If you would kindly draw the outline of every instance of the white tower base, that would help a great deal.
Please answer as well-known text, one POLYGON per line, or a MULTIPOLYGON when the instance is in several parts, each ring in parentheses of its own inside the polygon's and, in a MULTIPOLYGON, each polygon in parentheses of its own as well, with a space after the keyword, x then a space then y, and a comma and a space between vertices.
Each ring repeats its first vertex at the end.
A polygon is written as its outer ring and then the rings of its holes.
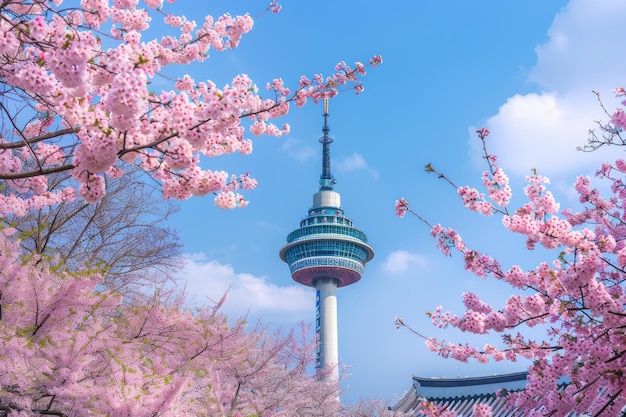
POLYGON ((318 301, 317 306, 317 333, 319 342, 318 355, 318 369, 328 369, 332 366, 332 371, 327 374, 325 379, 332 381, 338 381, 338 341, 337 318, 337 300, 336 295, 337 287, 337 283, 336 279, 323 277, 316 280, 315 285, 317 292, 318 301))

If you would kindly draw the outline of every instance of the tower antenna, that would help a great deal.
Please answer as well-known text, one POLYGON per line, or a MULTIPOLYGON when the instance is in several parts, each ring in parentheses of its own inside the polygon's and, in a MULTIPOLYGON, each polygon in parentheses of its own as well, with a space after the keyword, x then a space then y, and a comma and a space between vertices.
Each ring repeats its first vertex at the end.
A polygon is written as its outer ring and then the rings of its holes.
POLYGON ((328 123, 328 119, 329 115, 328 110, 328 98, 324 98, 324 111, 323 118, 324 116, 323 137, 319 140, 322 144, 322 173, 320 177, 320 184, 319 191, 328 191, 333 190, 333 185, 337 182, 331 174, 330 163, 330 144, 334 141, 329 135, 330 129, 328 123))

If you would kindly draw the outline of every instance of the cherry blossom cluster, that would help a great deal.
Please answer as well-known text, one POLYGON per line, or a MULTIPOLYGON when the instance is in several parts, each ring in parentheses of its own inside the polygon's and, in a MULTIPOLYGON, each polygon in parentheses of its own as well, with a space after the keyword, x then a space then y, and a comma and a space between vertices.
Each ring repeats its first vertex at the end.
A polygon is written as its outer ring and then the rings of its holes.
POLYGON ((403 198, 398 199, 400 200, 396 200, 395 204, 395 208, 396 214, 399 217, 404 217, 409 207, 408 202, 403 198))
MULTIPOLYGON (((125 162, 141 168, 162 184, 164 198, 182 199, 214 192, 217 206, 224 208, 244 207, 247 203, 232 187, 243 182, 216 179, 214 171, 201 167, 201 156, 211 157, 234 153, 250 154, 253 145, 245 134, 282 136, 291 130, 287 124, 276 125, 273 121, 288 113, 291 101, 301 106, 311 97, 314 101, 335 96, 342 87, 352 88, 358 93, 363 89, 359 79, 368 67, 375 67, 383 61, 376 56, 366 65, 357 62, 353 68, 342 62, 329 77, 315 75, 312 81, 303 76, 295 90, 287 88, 279 78, 268 84, 269 97, 263 97, 252 80, 245 75, 235 76, 231 83, 220 88, 209 80, 197 81, 185 74, 172 83, 171 90, 157 91, 151 79, 160 74, 167 75, 168 66, 206 61, 210 50, 223 51, 237 47, 245 34, 252 30, 254 22, 250 15, 207 17, 198 22, 177 14, 172 1, 152 0, 82 0, 79 8, 64 6, 62 0, 29 3, 11 2, 3 5, 0 23, 0 78, 4 85, 2 95, 23 104, 19 119, 7 106, 0 109, 5 125, 13 128, 0 142, 0 176, 12 187, 0 206, 2 215, 19 212, 23 208, 73 198, 70 192, 62 191, 58 197, 48 190, 43 181, 14 181, 68 170, 79 183, 77 194, 91 203, 97 201, 106 193, 106 175, 123 175, 125 162), (148 39, 151 22, 162 19, 168 28, 158 39, 148 39)), ((266 9, 276 14, 281 6, 273 0, 266 9)), ((243 189, 253 188, 254 181, 246 181, 243 189)))
MULTIPOLYGON (((488 196, 495 206, 491 203, 485 201, 483 194, 479 194, 480 201, 473 202, 473 205, 466 205, 471 210, 480 212, 482 214, 487 215, 501 211, 498 207, 505 207, 509 204, 512 194, 508 177, 502 169, 497 166, 497 157, 488 153, 486 145, 486 140, 490 133, 489 130, 484 127, 476 131, 476 132, 483 145, 484 159, 486 160, 489 170, 484 172, 482 176, 483 187, 487 190, 488 196)), ((477 191, 472 192, 477 193, 477 191)))
POLYGON ((356 404, 348 406, 344 406, 339 415, 339 417, 361 417, 365 416, 388 417, 412 417, 414 413, 408 413, 392 410, 388 402, 380 399, 376 399, 372 400, 361 400, 356 404))
POLYGON ((465 251, 465 245, 460 234, 456 230, 449 228, 444 229, 441 225, 436 225, 431 227, 431 236, 437 239, 437 246, 442 253, 448 257, 451 253, 451 249, 455 248, 460 251, 465 251))
POLYGON ((0 370, 0 397, 3 413, 12 416, 135 416, 152 415, 169 416, 192 415, 245 416, 304 415, 313 408, 323 415, 337 415, 339 406, 337 400, 338 384, 321 381, 308 370, 315 358, 315 343, 306 339, 307 329, 289 334, 270 333, 261 328, 247 329, 245 322, 228 320, 219 310, 221 304, 190 311, 183 306, 182 298, 165 291, 146 297, 132 297, 103 289, 103 277, 91 270, 70 275, 61 264, 52 264, 41 256, 19 257, 19 240, 13 236, 14 230, 7 228, 0 231, 0 288, 2 312, 0 370))
POLYGON ((489 130, 483 127, 476 132, 483 145, 483 157, 487 163, 488 167, 488 171, 483 172, 482 179, 483 187, 486 189, 489 200, 485 198, 485 194, 470 186, 458 186, 444 174, 436 170, 430 163, 425 166, 426 172, 437 174, 440 179, 443 179, 455 188, 465 207, 472 211, 485 215, 491 215, 495 213, 506 213, 506 207, 509 203, 512 195, 508 177, 504 171, 497 166, 497 156, 489 154, 486 145, 486 140, 490 133, 489 130))
POLYGON ((432 417, 455 417, 457 414, 449 410, 447 410, 445 406, 439 406, 431 402, 424 400, 418 405, 418 409, 419 415, 422 415, 432 417))
MULTIPOLYGON (((626 127, 626 115, 622 108, 618 108, 612 115, 611 122, 616 126, 622 128, 626 127)), ((616 97, 626 97, 626 90, 622 87, 617 87, 613 91, 616 97)), ((622 105, 626 105, 626 100, 622 101, 622 105)))
POLYGON ((484 215, 490 215, 492 212, 492 206, 489 202, 484 199, 484 194, 480 193, 474 188, 468 186, 458 187, 457 193, 461 198, 465 206, 472 211, 476 211, 484 215))
MULTIPOLYGON (((478 209, 477 203, 485 201, 481 193, 470 187, 456 187, 464 205, 469 209, 487 215, 501 212, 503 225, 508 231, 525 236, 527 248, 533 250, 538 244, 555 255, 552 261, 540 262, 536 268, 527 271, 516 265, 506 269, 490 256, 470 248, 457 231, 429 223, 417 215, 404 199, 396 201, 396 212, 400 217, 408 212, 414 214, 428 226, 441 251, 448 256, 454 250, 463 257, 466 269, 482 279, 488 277, 508 283, 516 291, 501 307, 490 306, 473 293, 463 294, 465 311, 461 316, 439 308, 430 314, 433 324, 439 327, 454 327, 466 332, 478 334, 497 332, 502 334, 503 347, 486 345, 482 348, 425 337, 427 347, 442 356, 464 361, 515 360, 519 358, 533 359, 525 391, 509 394, 509 406, 517 407, 529 415, 584 415, 617 416, 626 405, 626 336, 623 330, 626 326, 626 195, 624 183, 626 164, 621 158, 612 164, 604 163, 597 173, 598 178, 610 182, 611 196, 605 197, 598 188, 592 187, 590 177, 578 177, 573 185, 582 207, 562 209, 548 188, 549 179, 535 173, 527 177, 524 191, 528 202, 510 211, 510 192, 504 173, 495 164, 496 158, 489 155, 485 148, 486 159, 490 169, 483 177, 483 187, 506 191, 506 196, 491 198, 500 208, 478 209), (523 336, 522 329, 539 325, 546 329, 545 340, 534 341, 523 336)), ((488 132, 480 129, 478 136, 485 143, 488 132)), ((403 319, 396 320, 396 327, 408 327, 403 319)), ((488 415, 488 409, 475 410, 480 415, 488 415)), ((436 172, 429 164, 427 171, 436 172)), ((440 173, 451 185, 455 184, 440 173)))
MULTIPOLYGON (((344 62, 340 62, 335 68, 336 72, 332 75, 325 78, 320 74, 316 74, 312 79, 302 76, 299 83, 299 89, 295 95, 295 101, 296 105, 301 106, 305 104, 310 97, 316 103, 320 100, 335 97, 339 92, 339 87, 344 86, 350 83, 354 83, 354 88, 357 94, 363 91, 364 87, 358 81, 358 77, 366 74, 366 65, 360 62, 356 62, 354 68, 350 67, 344 62)), ((382 57, 378 55, 370 59, 367 66, 374 68, 382 63, 382 57)))

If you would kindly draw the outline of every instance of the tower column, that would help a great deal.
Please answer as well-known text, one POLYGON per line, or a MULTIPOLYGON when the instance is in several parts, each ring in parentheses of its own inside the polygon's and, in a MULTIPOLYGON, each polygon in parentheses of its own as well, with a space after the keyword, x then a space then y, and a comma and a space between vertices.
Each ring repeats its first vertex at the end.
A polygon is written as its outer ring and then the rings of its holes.
POLYGON ((319 336, 318 359, 318 369, 326 369, 333 366, 333 371, 326 376, 327 381, 338 381, 338 341, 337 318, 337 280, 329 277, 321 277, 315 280, 315 287, 317 291, 317 311, 318 325, 317 333, 319 336))

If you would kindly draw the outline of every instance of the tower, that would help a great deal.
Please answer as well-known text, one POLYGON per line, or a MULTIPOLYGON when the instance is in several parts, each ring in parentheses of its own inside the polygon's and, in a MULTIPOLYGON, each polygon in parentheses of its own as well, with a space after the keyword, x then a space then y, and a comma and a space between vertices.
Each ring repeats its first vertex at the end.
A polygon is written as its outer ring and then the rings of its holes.
POLYGON ((351 220, 345 216, 340 203, 340 195, 332 189, 336 182, 330 171, 330 143, 334 140, 329 137, 328 115, 328 101, 324 100, 324 115, 323 137, 319 140, 322 144, 322 172, 319 183, 319 191, 313 195, 313 203, 307 215, 300 223, 300 227, 289 234, 287 238, 287 244, 280 249, 279 257, 289 265, 292 277, 297 283, 316 288, 316 335, 318 339, 317 369, 333 367, 334 371, 328 374, 328 380, 338 381, 338 343, 337 320, 337 288, 351 285, 360 279, 366 263, 374 257, 374 249, 368 245, 366 234, 354 227, 351 220))

